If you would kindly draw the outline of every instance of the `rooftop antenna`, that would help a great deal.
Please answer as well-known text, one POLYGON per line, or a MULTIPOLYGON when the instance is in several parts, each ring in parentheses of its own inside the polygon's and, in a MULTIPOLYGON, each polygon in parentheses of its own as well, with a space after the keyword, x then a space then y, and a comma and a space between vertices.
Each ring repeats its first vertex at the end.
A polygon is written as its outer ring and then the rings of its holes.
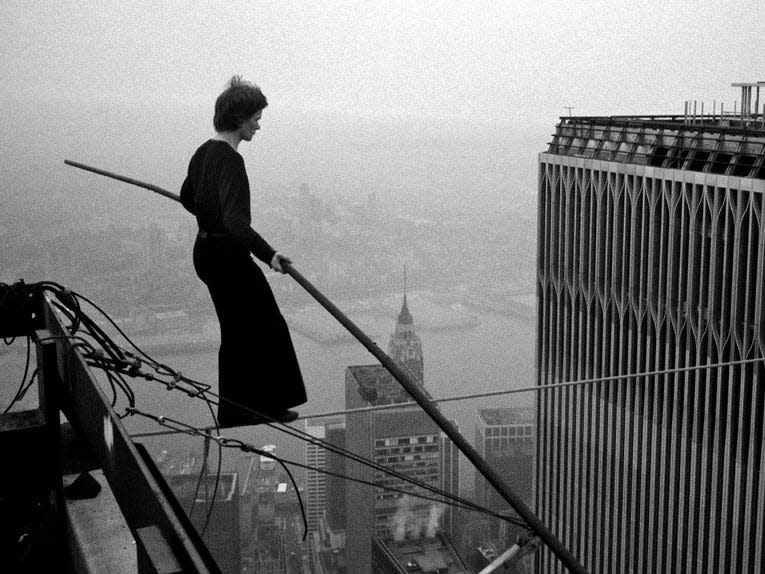
POLYGON ((572 106, 564 106, 564 108, 568 110, 569 114, 569 117, 572 117, 572 113, 570 112, 575 108, 572 106))
POLYGON ((406 263, 404 266, 404 300, 406 300, 407 291, 407 287, 406 268, 406 263))
MULTIPOLYGON (((754 108, 754 116, 756 117, 759 108, 760 96, 760 89, 765 86, 765 81, 758 81, 754 82, 741 82, 731 83, 732 87, 741 87, 741 101, 740 110, 742 118, 752 118, 752 108, 754 108)), ((735 101, 734 103, 734 114, 735 112, 735 101)))

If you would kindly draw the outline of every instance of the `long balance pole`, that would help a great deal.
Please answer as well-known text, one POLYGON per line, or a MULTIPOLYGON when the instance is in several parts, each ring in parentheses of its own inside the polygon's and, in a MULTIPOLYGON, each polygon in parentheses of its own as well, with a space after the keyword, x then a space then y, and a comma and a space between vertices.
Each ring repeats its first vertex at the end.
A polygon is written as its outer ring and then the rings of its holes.
MULTIPOLYGON (((486 479, 503 497, 536 535, 542 540, 559 559, 564 566, 576 574, 588 574, 585 569, 572 554, 539 519, 517 494, 515 494, 493 469, 444 415, 416 381, 384 352, 358 327, 327 298, 290 264, 282 263, 285 270, 365 347, 372 354, 377 358, 380 362, 403 387, 486 479)), ((65 164, 144 188, 179 202, 179 196, 156 186, 66 159, 65 164)))

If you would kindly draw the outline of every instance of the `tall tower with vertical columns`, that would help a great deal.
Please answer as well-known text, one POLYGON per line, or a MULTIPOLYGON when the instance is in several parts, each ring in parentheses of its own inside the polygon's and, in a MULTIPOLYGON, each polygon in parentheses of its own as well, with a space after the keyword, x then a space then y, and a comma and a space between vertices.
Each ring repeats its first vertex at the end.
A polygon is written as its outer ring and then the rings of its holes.
MULTIPOLYGON (((591 572, 692 572, 700 574, 760 571, 765 560, 765 363, 765 114, 748 113, 649 117, 562 117, 547 151, 539 155, 538 319, 537 330, 538 416, 536 513, 591 572), (544 390, 546 386, 562 382, 652 372, 657 374, 544 390)), ((562 567, 548 551, 541 552, 540 573, 562 572, 562 567)))

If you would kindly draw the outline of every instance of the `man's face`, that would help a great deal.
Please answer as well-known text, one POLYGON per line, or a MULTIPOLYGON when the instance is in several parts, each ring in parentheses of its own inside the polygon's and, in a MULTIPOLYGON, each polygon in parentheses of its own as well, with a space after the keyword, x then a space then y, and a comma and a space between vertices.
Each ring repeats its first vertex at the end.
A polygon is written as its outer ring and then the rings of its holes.
POLYGON ((262 109, 254 114, 242 124, 239 130, 239 133, 243 141, 250 141, 254 135, 256 131, 260 130, 259 121, 262 116, 262 109))

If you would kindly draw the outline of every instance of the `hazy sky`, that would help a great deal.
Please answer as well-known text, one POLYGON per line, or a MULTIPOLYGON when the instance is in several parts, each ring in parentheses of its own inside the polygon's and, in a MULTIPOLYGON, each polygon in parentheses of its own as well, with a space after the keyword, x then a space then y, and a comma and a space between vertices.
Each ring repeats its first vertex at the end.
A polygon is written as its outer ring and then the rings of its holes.
MULTIPOLYGON (((532 138, 524 164, 532 164, 566 106, 574 106, 574 114, 681 113, 684 99, 725 100, 728 107, 738 96, 730 82, 765 80, 765 30, 761 0, 720 1, 467 1, 269 2, 252 0, 216 2, 181 1, 141 2, 103 0, 87 2, 4 0, 0 31, 2 74, 0 97, 6 112, 0 134, 18 156, 59 163, 66 157, 133 169, 161 159, 168 167, 161 175, 153 165, 148 174, 169 185, 177 182, 193 149, 211 133, 211 105, 230 75, 237 72, 261 85, 270 102, 258 140, 246 153, 268 167, 263 176, 275 181, 282 173, 327 185, 396 186, 388 171, 417 171, 416 145, 432 148, 419 184, 438 174, 440 161, 457 187, 476 185, 505 186, 508 177, 501 166, 485 166, 483 156, 515 153, 510 147, 532 138), (458 137, 468 156, 431 142, 458 137), (491 181, 464 173, 484 174, 495 168, 491 181), (360 121, 372 133, 353 134, 360 121), (411 135, 413 125, 428 127, 411 135)), ((6 153, 4 171, 13 162, 6 153)))
POLYGON ((470 121, 504 120, 515 114, 557 115, 564 112, 563 106, 573 105, 579 113, 609 113, 676 110, 685 98, 733 98, 727 86, 733 81, 764 79, 765 22, 760 1, 553 1, 437 2, 413 1, 323 2, 245 1, 206 2, 186 1, 141 2, 101 0, 92 2, 4 1, 0 29, 3 77, 2 94, 136 100, 167 99, 209 101, 231 73, 238 72, 258 82, 277 106, 365 115, 428 115, 470 121))

